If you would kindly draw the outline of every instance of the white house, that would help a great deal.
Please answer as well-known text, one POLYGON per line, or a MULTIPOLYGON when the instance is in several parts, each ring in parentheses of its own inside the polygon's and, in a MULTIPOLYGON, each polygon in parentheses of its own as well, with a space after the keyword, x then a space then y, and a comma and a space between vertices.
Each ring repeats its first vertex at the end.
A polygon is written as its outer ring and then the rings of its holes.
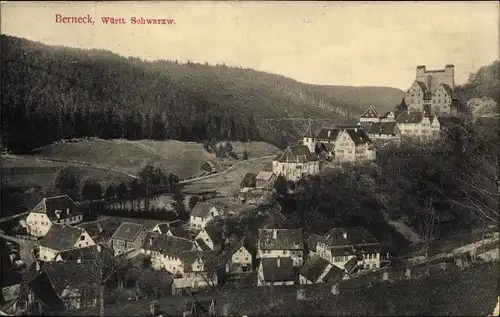
POLYGON ((77 204, 67 195, 44 198, 33 208, 27 217, 26 222, 27 227, 30 234, 36 237, 43 237, 49 230, 53 224, 61 224, 72 225, 80 223, 83 219, 83 213, 77 204))
POLYGON ((424 116, 423 112, 416 111, 412 112, 407 111, 400 114, 397 119, 397 123, 398 127, 401 132, 401 136, 421 141, 425 141, 432 138, 432 134, 430 118, 428 116, 424 116))
POLYGON ((299 279, 299 284, 317 284, 329 282, 330 283, 335 283, 344 278, 345 274, 345 270, 331 264, 329 261, 318 256, 312 256, 307 262, 300 270, 299 279))
POLYGON ((304 242, 303 232, 302 229, 259 229, 259 233, 257 251, 257 259, 272 258, 291 258, 294 266, 302 266, 303 262, 304 242))
POLYGON ((272 166, 273 173, 279 176, 280 175, 284 176, 288 180, 298 180, 303 177, 319 173, 319 160, 316 154, 311 153, 307 145, 296 145, 287 147, 283 152, 279 154, 273 159, 272 166))
POLYGON ((335 228, 331 230, 318 241, 316 254, 342 269, 344 269, 347 262, 353 258, 359 258, 359 267, 366 269, 374 269, 380 267, 380 244, 364 227, 353 227, 351 228, 335 228))
POLYGON ((360 117, 360 121, 361 123, 368 122, 379 122, 379 115, 374 106, 370 106, 360 117))
POLYGON ((212 225, 208 225, 203 228, 198 234, 195 239, 195 243, 199 251, 220 251, 223 243, 223 239, 222 232, 216 228, 212 225))
POLYGON ((336 163, 356 163, 368 161, 374 161, 376 158, 376 150, 364 129, 360 127, 346 127, 341 129, 334 144, 335 160, 336 163))
POLYGON ((256 183, 255 187, 260 188, 268 189, 272 189, 276 180, 277 176, 273 172, 265 171, 260 171, 255 178, 256 183))
POLYGON ((401 141, 401 132, 398 127, 396 121, 392 122, 380 122, 371 124, 369 128, 367 129, 367 133, 370 139, 374 141, 380 141, 384 143, 392 143, 399 144, 401 141))
POLYGON ((256 254, 256 249, 251 243, 248 238, 244 238, 238 243, 231 247, 229 254, 228 264, 226 268, 227 272, 248 272, 252 270, 254 261, 256 254))
POLYGON ((257 277, 257 286, 284 285, 291 285, 298 284, 299 276, 299 267, 295 266, 292 259, 286 258, 275 257, 273 258, 262 258, 258 268, 257 277))
POLYGON ((204 252, 186 251, 181 254, 184 266, 182 274, 176 274, 173 279, 172 292, 174 294, 182 293, 183 290, 188 289, 195 290, 205 288, 208 286, 214 286, 218 284, 218 280, 216 270, 217 254, 212 251, 204 252))
POLYGON ((184 238, 175 237, 170 235, 153 233, 152 232, 147 234, 146 238, 142 247, 142 252, 151 256, 151 260, 153 268, 158 269, 165 268, 166 270, 174 275, 184 273, 184 262, 182 253, 186 251, 195 251, 196 247, 194 242, 184 238))
POLYGON ((208 222, 221 214, 213 204, 200 202, 195 205, 195 206, 191 212, 189 225, 192 229, 196 229, 200 230, 205 227, 208 222))
POLYGON ((78 248, 82 248, 95 245, 94 241, 92 239, 84 229, 67 225, 53 224, 45 236, 40 240, 39 253, 40 259, 44 261, 54 261, 58 253, 62 251, 78 248))

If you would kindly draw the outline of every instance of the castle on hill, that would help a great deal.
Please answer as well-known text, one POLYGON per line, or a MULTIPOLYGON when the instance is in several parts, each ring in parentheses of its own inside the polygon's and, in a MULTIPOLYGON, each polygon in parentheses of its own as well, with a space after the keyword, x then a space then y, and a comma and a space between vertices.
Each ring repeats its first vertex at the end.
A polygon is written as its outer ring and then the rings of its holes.
POLYGON ((457 104, 458 99, 455 94, 454 65, 446 65, 444 69, 440 70, 427 70, 425 66, 421 65, 416 67, 416 73, 415 80, 406 93, 405 100, 409 110, 420 111, 427 115, 455 115, 458 111, 457 104))

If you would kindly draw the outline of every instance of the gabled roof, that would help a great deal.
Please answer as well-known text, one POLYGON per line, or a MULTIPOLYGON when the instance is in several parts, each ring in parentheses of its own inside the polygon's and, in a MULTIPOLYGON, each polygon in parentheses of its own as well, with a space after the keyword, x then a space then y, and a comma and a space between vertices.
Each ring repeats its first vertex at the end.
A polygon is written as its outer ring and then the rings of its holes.
POLYGON ((244 237, 243 239, 231 246, 229 253, 229 256, 231 256, 243 247, 244 248, 253 256, 251 257, 255 257, 256 253, 256 249, 254 244, 252 243, 248 237, 244 237))
POLYGON ((371 125, 368 129, 368 134, 395 134, 397 129, 397 122, 376 122, 371 125))
POLYGON ((77 215, 81 215, 82 213, 80 207, 67 195, 59 195, 61 196, 56 196, 42 199, 31 211, 37 213, 45 213, 50 220, 63 219, 77 215), (58 218, 56 214, 59 214, 60 218, 58 218))
POLYGON ((66 261, 71 261, 71 260, 75 261, 79 259, 84 260, 95 260, 99 258, 100 252, 107 252, 109 256, 112 256, 113 252, 111 247, 106 244, 99 245, 95 245, 83 248, 78 248, 66 250, 58 252, 57 256, 61 258, 61 260, 66 261))
POLYGON ((351 276, 358 271, 359 268, 358 263, 358 258, 356 257, 352 257, 344 266, 344 267, 348 275, 351 276))
POLYGON ((378 242, 364 227, 358 226, 359 227, 343 228, 333 228, 320 239, 327 245, 332 247, 341 246, 346 246, 368 244, 378 244, 378 242))
POLYGON ((286 258, 262 258, 261 261, 262 269, 263 273, 264 281, 269 282, 295 281, 297 281, 300 268, 293 266, 293 259, 284 257, 286 258))
POLYGON ((314 161, 318 161, 318 157, 310 152, 308 147, 304 145, 296 145, 294 146, 289 146, 281 153, 277 155, 274 159, 274 161, 278 161, 282 163, 304 163, 314 161))
POLYGON ((323 277, 323 281, 327 283, 336 283, 343 279, 344 275, 345 277, 346 272, 345 270, 340 268, 335 265, 332 264, 331 268, 330 269, 327 274, 323 277))
POLYGON ((442 127, 448 127, 457 126, 461 125, 462 121, 459 118, 451 116, 439 116, 437 119, 442 127))
POLYGON ((338 128, 322 128, 317 137, 318 140, 326 140, 335 141, 338 136, 340 129, 338 128))
POLYGON ((315 255, 310 258, 307 262, 300 270, 300 274, 308 280, 312 282, 312 283, 316 283, 318 279, 325 271, 331 263, 325 259, 315 255))
POLYGON ((171 227, 168 231, 171 235, 176 237, 187 238, 189 235, 187 231, 184 228, 180 227, 171 227))
POLYGON ((302 229, 259 229, 259 236, 258 245, 259 249, 264 250, 303 250, 303 233, 302 229), (276 233, 276 238, 274 238, 274 233, 276 233))
POLYGON ((257 174, 256 179, 257 180, 269 181, 272 177, 274 175, 276 175, 272 172, 268 171, 261 171, 257 174))
POLYGON ((215 245, 219 245, 222 244, 223 240, 222 232, 213 225, 209 225, 202 229, 204 230, 215 245))
POLYGON ((201 202, 200 202, 196 204, 191 212, 191 216, 204 218, 208 216, 212 207, 216 207, 212 204, 201 202))
POLYGON ((143 249, 179 258, 182 252, 195 250, 196 246, 195 246, 194 242, 184 238, 177 237, 164 234, 159 234, 151 232, 147 234, 147 235, 145 240, 143 244, 143 249))
POLYGON ((321 236, 314 233, 311 233, 307 241, 308 249, 311 251, 316 251, 317 244, 321 237, 321 236))
POLYGON ((256 185, 256 178, 257 174, 253 173, 247 172, 244 176, 240 184, 241 189, 242 188, 247 187, 255 187, 256 185))
POLYGON ((138 237, 141 231, 145 230, 144 226, 140 224, 128 222, 123 222, 113 235, 112 238, 114 239, 118 239, 132 242, 133 241, 138 237))
POLYGON ((165 234, 167 233, 170 227, 170 225, 169 224, 165 222, 166 223, 161 223, 156 225, 155 227, 159 227, 158 228, 160 232, 160 233, 165 234))
POLYGON ((72 226, 67 225, 53 224, 50 228, 47 233, 40 241, 40 246, 48 248, 59 251, 73 249, 78 241, 81 235, 85 233, 84 229, 72 226))
POLYGON ((394 117, 394 113, 393 111, 389 111, 385 113, 379 118, 382 119, 387 119, 389 116, 390 115, 392 114, 394 117))
POLYGON ((184 268, 184 272, 189 272, 193 271, 192 266, 197 260, 201 260, 205 267, 205 271, 207 271, 207 267, 211 266, 217 263, 218 257, 220 256, 219 252, 215 251, 207 250, 209 251, 185 251, 181 253, 179 258, 182 260, 184 268))
POLYGON ((420 81, 415 81, 415 82, 422 91, 424 93, 428 92, 428 91, 427 87, 425 83, 420 81))
POLYGON ((64 304, 60 296, 56 290, 49 276, 46 271, 41 271, 34 275, 32 279, 28 280, 27 285, 28 287, 34 294, 44 305, 49 307, 58 309, 64 307, 64 304))
POLYGON ((353 141, 356 147, 357 146, 364 144, 371 143, 371 141, 364 129, 356 127, 357 128, 349 128, 344 130, 349 136, 353 141))
POLYGON ((441 84, 443 87, 445 91, 452 99, 457 100, 457 97, 453 89, 448 84, 442 83, 441 84))
POLYGON ((122 222, 120 220, 113 218, 105 218, 100 220, 84 223, 78 224, 77 227, 84 228, 94 241, 101 239, 109 239, 116 231, 120 226, 122 222))
POLYGON ((198 246, 199 246, 202 251, 210 251, 211 249, 204 240, 205 239, 199 238, 198 237, 195 241, 198 246))
POLYGON ((363 118, 379 118, 379 114, 378 113, 374 107, 375 106, 370 106, 369 109, 364 112, 360 117, 363 118))
POLYGON ((410 123, 412 124, 421 123, 424 117, 423 113, 421 112, 416 112, 418 111, 413 112, 405 111, 400 114, 396 120, 397 123, 402 123, 406 124, 410 123))

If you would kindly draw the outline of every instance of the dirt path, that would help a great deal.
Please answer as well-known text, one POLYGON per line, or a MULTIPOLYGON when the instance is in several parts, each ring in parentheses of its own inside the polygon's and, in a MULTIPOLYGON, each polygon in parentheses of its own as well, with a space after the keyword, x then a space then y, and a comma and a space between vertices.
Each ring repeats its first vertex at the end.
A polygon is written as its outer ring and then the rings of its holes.
MULTIPOLYGON (((100 170, 116 172, 134 179, 138 179, 138 176, 132 174, 126 171, 116 168, 106 166, 102 165, 79 161, 73 160, 66 160, 56 159, 45 157, 26 156, 35 160, 48 162, 53 163, 62 163, 76 166, 83 167, 91 168, 100 170)), ((10 154, 3 155, 3 156, 15 159, 21 159, 26 158, 23 156, 18 156, 10 154)))

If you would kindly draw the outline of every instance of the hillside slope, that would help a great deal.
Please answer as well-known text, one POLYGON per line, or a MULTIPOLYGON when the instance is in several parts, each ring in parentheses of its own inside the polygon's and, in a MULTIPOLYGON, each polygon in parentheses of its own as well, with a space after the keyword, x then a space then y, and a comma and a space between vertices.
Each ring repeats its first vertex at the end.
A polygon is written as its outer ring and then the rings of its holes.
POLYGON ((335 119, 358 114, 370 104, 381 107, 391 107, 400 101, 403 92, 393 88, 375 87, 364 87, 318 86, 301 83, 283 76, 223 65, 180 64, 173 61, 146 62, 136 58, 125 58, 105 50, 87 50, 51 46, 14 37, 1 35, 2 105, 2 143, 14 150, 24 151, 66 138, 90 136, 104 138, 149 139, 174 139, 186 141, 198 141, 209 138, 240 140, 263 140, 283 146, 282 137, 261 127, 262 119, 291 117, 335 119))

